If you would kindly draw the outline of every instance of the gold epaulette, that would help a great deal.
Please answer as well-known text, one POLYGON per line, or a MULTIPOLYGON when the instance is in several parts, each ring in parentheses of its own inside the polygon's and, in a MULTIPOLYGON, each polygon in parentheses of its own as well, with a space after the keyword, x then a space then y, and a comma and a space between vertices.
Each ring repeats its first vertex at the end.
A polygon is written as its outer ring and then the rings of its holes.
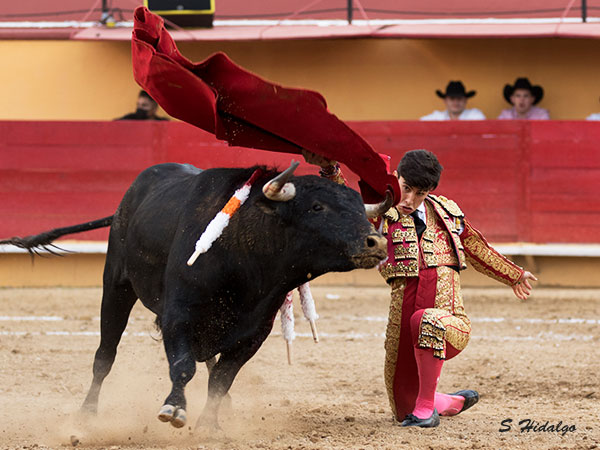
POLYGON ((429 193, 429 198, 435 202, 445 210, 449 214, 454 217, 464 218, 464 214, 459 207, 456 202, 447 198, 443 196, 437 196, 429 193))
POLYGON ((385 218, 394 222, 398 222, 400 218, 400 215, 398 211, 394 206, 384 213, 385 218))

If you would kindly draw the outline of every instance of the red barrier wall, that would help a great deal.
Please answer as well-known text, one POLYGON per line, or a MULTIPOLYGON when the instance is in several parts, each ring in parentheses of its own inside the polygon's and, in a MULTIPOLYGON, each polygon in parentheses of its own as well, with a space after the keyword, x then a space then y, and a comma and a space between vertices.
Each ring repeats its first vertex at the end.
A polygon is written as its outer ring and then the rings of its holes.
MULTIPOLYGON (((445 169, 437 192, 456 200, 473 223, 493 242, 547 242, 600 243, 600 199, 597 194, 600 187, 600 123, 561 121, 535 122, 500 121, 466 122, 352 122, 348 123, 380 152, 391 155, 394 166, 407 149, 426 148, 436 153, 445 169)), ((166 122, 41 122, 0 121, 0 238, 37 233, 55 227, 71 225, 113 214, 123 194, 139 172, 150 165, 162 162, 187 162, 203 168, 226 166, 246 166, 263 163, 285 167, 297 156, 227 146, 205 132, 183 123, 166 122)), ((105 240, 108 234, 106 229, 78 234, 77 239, 105 240)), ((298 174, 316 173, 316 168, 302 163, 298 174)), ((351 185, 356 188, 356 178, 346 171, 351 185)))

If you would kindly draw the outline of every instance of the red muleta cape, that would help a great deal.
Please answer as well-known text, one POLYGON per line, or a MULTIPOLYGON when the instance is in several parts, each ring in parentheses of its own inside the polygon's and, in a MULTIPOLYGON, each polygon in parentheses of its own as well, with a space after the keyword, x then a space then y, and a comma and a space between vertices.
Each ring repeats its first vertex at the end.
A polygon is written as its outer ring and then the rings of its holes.
POLYGON ((228 145, 299 154, 303 149, 343 163, 361 178, 360 186, 364 199, 369 202, 380 201, 389 190, 393 195, 395 205, 400 199, 398 180, 387 172, 385 163, 367 142, 334 115, 328 112, 325 99, 318 92, 283 87, 266 81, 236 65, 223 53, 217 53, 199 63, 193 63, 180 54, 173 39, 164 27, 163 19, 143 7, 138 7, 134 13, 134 29, 132 37, 132 56, 134 77, 138 84, 152 96, 168 114, 216 135, 218 139, 226 141, 228 145))

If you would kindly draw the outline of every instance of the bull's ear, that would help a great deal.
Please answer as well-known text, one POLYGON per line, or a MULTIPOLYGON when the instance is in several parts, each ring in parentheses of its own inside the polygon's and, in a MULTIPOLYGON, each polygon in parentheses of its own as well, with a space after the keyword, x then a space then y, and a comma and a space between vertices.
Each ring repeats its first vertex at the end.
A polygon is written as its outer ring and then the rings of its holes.
POLYGON ((263 212, 268 215, 272 215, 272 216, 276 215, 279 202, 272 201, 264 197, 256 199, 254 205, 257 207, 263 212))

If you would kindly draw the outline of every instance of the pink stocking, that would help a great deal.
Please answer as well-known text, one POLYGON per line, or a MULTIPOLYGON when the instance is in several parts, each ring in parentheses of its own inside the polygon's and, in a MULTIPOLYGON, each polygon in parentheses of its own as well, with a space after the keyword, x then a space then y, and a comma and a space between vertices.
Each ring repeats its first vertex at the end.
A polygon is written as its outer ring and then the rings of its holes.
POLYGON ((424 419, 428 418, 432 415, 435 405, 437 384, 439 379, 444 361, 433 356, 433 350, 415 347, 414 352, 418 370, 419 380, 419 390, 414 409, 412 413, 420 419, 424 419))
POLYGON ((464 397, 460 396, 456 396, 435 392, 435 398, 434 405, 440 415, 445 416, 452 416, 457 414, 461 411, 465 401, 464 397))

